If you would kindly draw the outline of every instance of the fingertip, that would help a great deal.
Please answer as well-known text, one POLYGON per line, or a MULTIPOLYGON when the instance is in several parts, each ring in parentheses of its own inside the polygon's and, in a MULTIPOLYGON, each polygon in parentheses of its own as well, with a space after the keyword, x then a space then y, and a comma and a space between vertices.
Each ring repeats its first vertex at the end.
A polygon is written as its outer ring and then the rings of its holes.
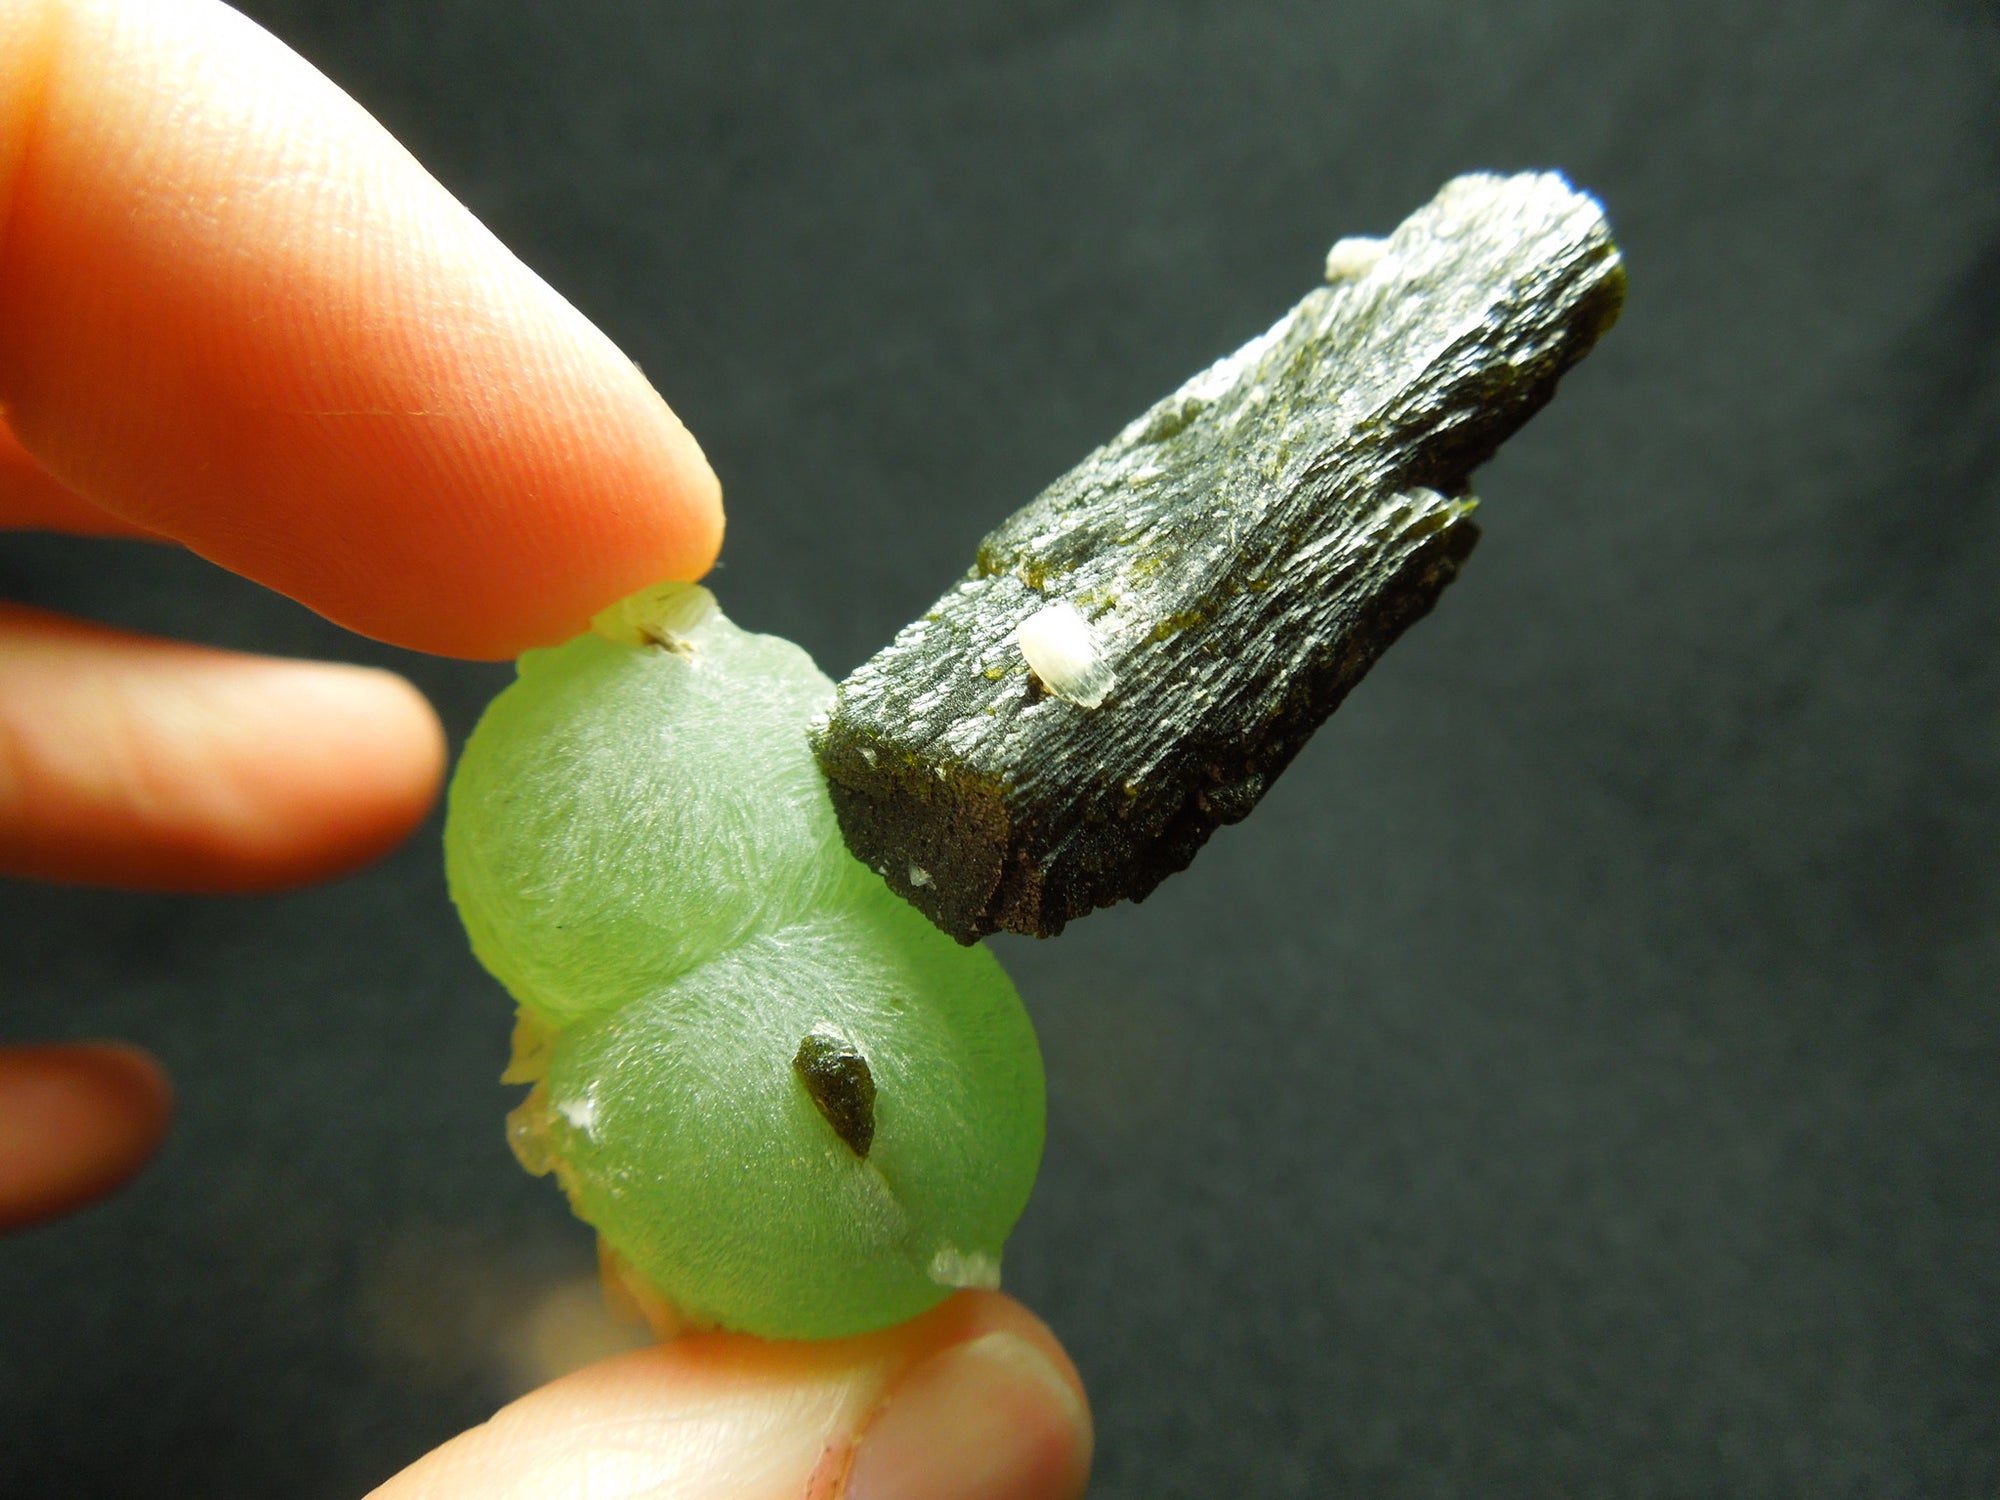
MULTIPOLYGON (((177 816, 168 798, 148 798, 148 810, 166 814, 159 825, 170 835, 151 862, 130 840, 124 842, 125 875, 117 883, 153 888, 219 891, 276 890, 336 878, 368 865, 400 845, 426 816, 441 788, 447 758, 443 730, 431 705, 414 686, 394 672, 349 664, 240 657, 197 682, 179 706, 155 699, 155 724, 177 742, 179 767, 185 768, 177 816)), ((175 759, 167 757, 161 769, 171 775, 175 759)))
POLYGON ((61 485, 135 526, 169 537, 366 635, 441 654, 499 659, 567 637, 609 602, 654 582, 699 577, 721 543, 719 487, 699 447, 642 374, 602 332, 500 244, 363 111, 306 62, 239 13, 209 0, 118 0, 60 9, 34 89, 0 90, 0 179, 13 172, 0 255, 0 398, 25 449, 61 485))
POLYGON ((264 829, 247 820, 236 829, 245 863, 227 879, 230 889, 243 889, 246 878, 281 887, 332 878, 369 864, 401 844, 427 815, 442 787, 448 755, 444 732, 433 706, 411 682, 393 671, 345 663, 259 660, 259 681, 246 672, 217 711, 217 726, 227 726, 235 769, 255 795, 257 820, 270 820, 264 829), (285 745, 274 729, 264 735, 242 729, 253 711, 269 726, 284 721, 302 730, 305 742, 285 745))
POLYGON ((937 1308, 900 1329, 890 1330, 888 1336, 909 1339, 913 1356, 923 1358, 956 1344, 966 1343, 997 1333, 1017 1338, 1033 1347, 1047 1361, 1080 1403, 1087 1400, 1082 1378, 1057 1336, 1039 1316, 1013 1297, 996 1290, 967 1289, 955 1293, 937 1308))
POLYGON ((172 1113, 172 1089, 165 1072, 151 1056, 134 1047, 114 1042, 0 1048, 0 1230, 13 1229, 68 1213, 115 1190, 139 1171, 163 1141, 172 1113))
POLYGON ((1088 1412, 1074 1368, 1044 1325, 1017 1303, 997 1293, 961 1293, 909 1324, 864 1337, 819 1343, 778 1343, 732 1334, 695 1335, 605 1361, 535 1391, 407 1469, 378 1490, 373 1500, 524 1500, 584 1492, 672 1493, 681 1500, 903 1500, 1075 1500, 1088 1476, 1092 1441, 1088 1412))
POLYGON ((899 1375, 845 1459, 845 1478, 838 1491, 843 1500, 1076 1500, 1087 1484, 1095 1438, 1083 1392, 1073 1365, 1038 1320, 1001 1317, 987 1331, 948 1344, 899 1375))
POLYGON ((212 891, 275 889, 340 875, 388 852, 421 821, 437 796, 446 763, 443 734, 434 712, 413 686, 391 672, 351 665, 266 658, 139 637, 33 611, 0 608, 0 871, 32 877, 149 889, 212 891))
MULTIPOLYGON (((713 567, 725 535, 722 486, 696 439, 658 393, 619 355, 607 362, 592 329, 566 379, 591 397, 567 420, 556 414, 516 426, 509 444, 486 455, 467 454, 467 463, 491 464, 492 475, 475 477, 476 500, 461 529, 468 541, 467 567, 413 589, 392 603, 377 599, 380 580, 362 580, 363 610, 395 609, 403 619, 393 630, 363 630, 450 657, 503 660, 577 636, 606 605, 662 581, 697 581, 713 567), (584 469, 577 464, 578 430, 592 455, 584 469), (496 531, 492 517, 508 517, 496 531)), ((325 611, 343 623, 354 623, 335 608, 325 611)))

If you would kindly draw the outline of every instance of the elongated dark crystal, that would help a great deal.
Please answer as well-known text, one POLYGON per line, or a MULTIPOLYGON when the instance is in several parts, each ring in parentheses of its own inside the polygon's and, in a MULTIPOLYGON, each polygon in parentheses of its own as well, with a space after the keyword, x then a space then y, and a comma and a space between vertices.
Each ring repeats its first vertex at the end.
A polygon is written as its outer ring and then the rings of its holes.
POLYGON ((821 1116, 856 1156, 866 1159, 874 1141, 876 1087, 866 1059, 843 1037, 816 1029, 803 1038, 792 1065, 821 1116))
POLYGON ((813 742, 849 847, 947 932, 967 943, 996 928, 1047 936, 1094 907, 1143 896, 1187 864, 1217 826, 1243 818, 1310 735, 1395 638, 1430 609, 1478 540, 1468 476, 1553 395, 1559 378, 1615 320, 1625 291, 1624 269, 1599 205, 1554 174, 1458 177, 1384 241, 1342 240, 1328 257, 1329 284, 1312 292, 1265 334, 1163 399, 987 537, 971 570, 922 617, 846 680, 813 742), (1046 620, 1062 650, 1031 665, 1046 620))

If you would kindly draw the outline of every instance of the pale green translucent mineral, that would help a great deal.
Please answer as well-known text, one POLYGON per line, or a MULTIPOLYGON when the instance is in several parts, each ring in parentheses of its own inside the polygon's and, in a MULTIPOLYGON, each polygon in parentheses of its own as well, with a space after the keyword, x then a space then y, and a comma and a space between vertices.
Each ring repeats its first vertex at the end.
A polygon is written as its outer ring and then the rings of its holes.
POLYGON ((448 881, 476 953, 521 1005, 514 1078, 537 1085, 514 1119, 516 1149, 531 1170, 554 1170, 576 1209, 620 1256, 690 1320, 777 1337, 834 1337, 888 1325, 923 1311, 957 1285, 994 1284, 1004 1241, 1028 1196, 1042 1148, 1044 1093, 1037 1043, 1011 984, 989 952, 948 939, 847 852, 805 735, 808 721, 831 701, 833 686, 795 645, 735 628, 701 588, 671 584, 606 611, 591 634, 520 659, 518 680, 494 701, 470 739, 451 785, 445 840, 448 881))

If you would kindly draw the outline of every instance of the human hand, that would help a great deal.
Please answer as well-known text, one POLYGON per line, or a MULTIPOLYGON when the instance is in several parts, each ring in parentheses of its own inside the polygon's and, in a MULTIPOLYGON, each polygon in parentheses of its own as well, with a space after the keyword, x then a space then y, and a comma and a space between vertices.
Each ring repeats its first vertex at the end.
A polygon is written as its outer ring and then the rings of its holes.
MULTIPOLYGON (((279 43, 213 0, 0 0, 0 523, 175 541, 363 633, 419 650, 497 659, 574 634, 598 607, 646 583, 702 574, 721 540, 719 490, 697 446, 629 360, 502 248, 361 110, 279 43)), ((355 667, 281 661, 151 640, 23 609, 0 607, 0 873, 159 888, 239 891, 342 873, 393 846, 427 811, 443 771, 443 739, 427 704, 400 678, 355 667)), ((531 1394, 389 1481, 380 1496, 1062 1497, 1082 1490, 1090 1429, 1074 1370, 1043 1326, 1003 1296, 965 1293, 913 1323, 865 1338, 807 1346, 703 1335, 607 1361, 531 1394)), ((131 1049, 59 1047, 0 1052, 0 1228, 51 1216, 112 1188, 142 1164, 165 1127, 168 1089, 156 1065, 131 1049)))

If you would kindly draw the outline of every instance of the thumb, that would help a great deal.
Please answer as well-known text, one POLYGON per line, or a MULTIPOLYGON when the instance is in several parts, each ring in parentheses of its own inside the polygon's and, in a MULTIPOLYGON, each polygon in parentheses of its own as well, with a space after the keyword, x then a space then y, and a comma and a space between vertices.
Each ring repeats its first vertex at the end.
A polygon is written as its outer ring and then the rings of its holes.
POLYGON ((1077 1500, 1087 1482, 1093 1435, 1077 1373, 1048 1330, 1019 1304, 996 1293, 964 1292, 907 1325, 870 1336, 815 1344, 773 1343, 731 1333, 694 1335, 597 1364, 533 1392, 414 1464, 376 1491, 370 1500, 907 1500, 1077 1500))

